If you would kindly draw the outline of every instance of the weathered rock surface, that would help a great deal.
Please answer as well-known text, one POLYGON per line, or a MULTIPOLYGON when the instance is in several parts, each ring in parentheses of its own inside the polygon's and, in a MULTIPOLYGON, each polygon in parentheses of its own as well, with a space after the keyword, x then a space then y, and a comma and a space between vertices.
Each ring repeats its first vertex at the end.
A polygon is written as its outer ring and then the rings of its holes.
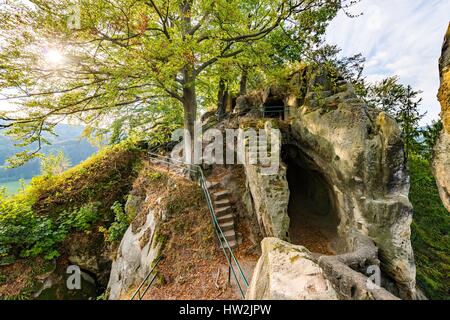
MULTIPOLYGON (((347 250, 351 250, 351 231, 356 230, 374 241, 379 250, 379 257, 383 273, 396 284, 395 293, 406 300, 416 298, 415 279, 416 272, 413 253, 410 240, 412 216, 412 207, 408 198, 410 182, 405 159, 404 148, 400 130, 395 120, 383 112, 368 108, 356 95, 351 85, 341 78, 332 80, 325 76, 314 76, 308 80, 309 86, 308 91, 300 90, 305 83, 297 84, 301 96, 293 100, 291 90, 285 93, 285 104, 289 99, 290 130, 284 138, 284 143, 298 151, 298 158, 307 169, 321 174, 330 188, 333 207, 339 219, 338 233, 347 243, 347 250), (300 105, 295 105, 294 100, 300 105)), ((280 185, 280 189, 274 194, 266 195, 271 178, 265 177, 266 181, 262 181, 255 172, 246 168, 250 191, 256 206, 256 213, 264 217, 264 208, 271 207, 275 202, 277 210, 268 215, 273 219, 261 218, 266 235, 285 239, 285 232, 289 227, 287 212, 284 208, 288 200, 288 192, 282 190, 286 186, 283 166, 278 174, 273 177, 280 185)), ((255 103, 254 108, 260 108, 264 102, 264 94, 261 99, 247 99, 247 104, 255 103)))
POLYGON ((412 221, 412 207, 408 199, 409 181, 400 131, 395 121, 384 113, 368 109, 358 101, 352 102, 355 97, 351 90, 333 97, 337 106, 331 109, 329 105, 313 107, 305 105, 298 108, 296 117, 292 124, 293 142, 310 161, 311 169, 320 171, 332 188, 333 196, 340 223, 338 229, 340 235, 345 239, 352 228, 370 237, 376 244, 380 251, 380 258, 383 270, 398 284, 400 295, 404 298, 415 298, 415 267, 410 238, 410 225, 412 221))
POLYGON ((248 165, 245 166, 248 188, 251 194, 254 208, 261 230, 265 236, 272 237, 276 237, 285 240, 288 238, 289 218, 287 211, 289 200, 289 190, 286 178, 286 167, 282 165, 278 173, 273 175, 263 175, 260 167, 256 165, 248 165))
MULTIPOLYGON (((120 244, 116 259, 113 261, 108 285, 109 299, 114 300, 118 299, 132 287, 140 283, 151 269, 153 263, 159 256, 161 248, 161 244, 157 238, 157 220, 154 211, 149 211, 146 217, 145 223, 141 226, 137 228, 130 225, 125 234, 120 244)), ((128 202, 127 208, 139 206, 136 202, 133 206, 128 202)))
POLYGON ((263 300, 267 299, 280 300, 337 300, 338 296, 331 284, 326 278, 321 268, 313 259, 309 251, 305 247, 293 245, 276 238, 265 238, 262 242, 262 255, 255 269, 253 276, 246 298, 250 300, 263 300))
POLYGON ((338 293, 339 297, 346 300, 397 300, 399 299, 381 286, 383 286, 379 264, 378 255, 378 249, 368 237, 364 236, 358 232, 354 231, 348 236, 352 239, 352 247, 351 252, 335 256, 320 256, 317 262, 338 293), (367 276, 374 277, 370 280, 367 276), (376 284, 377 280, 380 283, 376 284))
POLYGON ((450 211, 450 25, 445 37, 442 51, 442 55, 439 64, 441 85, 438 96, 440 102, 442 107, 441 117, 443 122, 444 128, 437 142, 435 149, 435 155, 433 163, 434 174, 436 178, 441 198, 448 211, 450 211))

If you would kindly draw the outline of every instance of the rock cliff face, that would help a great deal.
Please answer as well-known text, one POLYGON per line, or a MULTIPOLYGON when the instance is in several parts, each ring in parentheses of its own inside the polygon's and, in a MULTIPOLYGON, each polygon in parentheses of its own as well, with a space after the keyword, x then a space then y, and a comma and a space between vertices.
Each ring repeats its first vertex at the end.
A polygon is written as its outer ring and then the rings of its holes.
POLYGON ((272 237, 276 237, 284 240, 288 240, 289 218, 287 211, 289 200, 289 190, 286 178, 286 167, 282 166, 277 174, 271 175, 262 175, 260 169, 257 165, 247 165, 245 168, 247 179, 247 184, 253 200, 255 211, 258 212, 257 216, 260 227, 263 234, 272 237))
MULTIPOLYGON (((113 262, 107 290, 110 300, 115 300, 120 299, 122 295, 127 293, 130 288, 139 284, 147 275, 151 268, 153 263, 159 256, 161 249, 161 244, 158 240, 157 231, 158 220, 154 212, 151 209, 145 217, 145 223, 139 227, 134 224, 130 225, 121 241, 116 257, 113 262)), ((127 211, 138 211, 143 200, 130 195, 126 207, 127 211)))
POLYGON ((413 298, 415 294, 415 267, 410 239, 410 225, 412 221, 412 207, 408 199, 409 187, 409 178, 404 157, 403 145, 399 128, 393 119, 382 112, 372 111, 355 99, 351 89, 330 98, 333 104, 316 107, 305 105, 297 109, 297 118, 291 123, 295 143, 310 160, 309 164, 323 175, 332 189, 336 210, 340 221, 338 229, 340 235, 346 237, 353 228, 370 237, 378 247, 383 270, 396 281, 399 287, 400 295, 405 298, 413 298))
POLYGON ((439 64, 441 85, 438 96, 440 102, 442 107, 441 117, 443 122, 444 128, 439 138, 435 148, 435 157, 433 163, 433 167, 441 198, 446 207, 450 212, 450 25, 445 37, 442 51, 442 55, 439 64))
MULTIPOLYGON (((285 92, 283 100, 288 109, 290 129, 284 133, 284 142, 292 151, 290 157, 310 171, 320 173, 328 187, 333 210, 338 218, 338 234, 347 244, 347 251, 352 249, 352 239, 351 234, 355 231, 370 238, 377 247, 383 275, 395 284, 392 291, 402 298, 411 299, 416 297, 415 282, 415 264, 410 239, 410 225, 412 221, 412 207, 408 199, 409 181, 400 129, 394 120, 383 112, 370 109, 358 99, 351 85, 341 79, 337 79, 337 84, 324 75, 309 79, 308 91, 294 99, 291 91, 285 92)), ((285 203, 286 192, 278 192, 280 198, 276 220, 285 222, 270 226, 270 220, 264 218, 267 213, 264 206, 256 206, 256 213, 264 223, 267 236, 283 237, 289 227, 286 223, 290 217, 282 218, 284 210, 280 206, 285 203)), ((270 184, 259 181, 258 188, 250 186, 254 202, 264 198, 259 191, 271 188, 270 184)), ((247 104, 244 109, 252 109, 248 104, 255 103, 254 109, 261 109, 264 105, 264 94, 261 99, 241 98, 238 102, 247 104)), ((250 184, 256 183, 257 179, 252 178, 253 174, 247 168, 247 177, 250 184)), ((284 180, 283 168, 277 178, 284 180)), ((302 92, 302 82, 295 91, 302 92)), ((270 198, 271 203, 278 203, 274 199, 270 198)), ((279 185, 286 185, 285 180, 279 185)))

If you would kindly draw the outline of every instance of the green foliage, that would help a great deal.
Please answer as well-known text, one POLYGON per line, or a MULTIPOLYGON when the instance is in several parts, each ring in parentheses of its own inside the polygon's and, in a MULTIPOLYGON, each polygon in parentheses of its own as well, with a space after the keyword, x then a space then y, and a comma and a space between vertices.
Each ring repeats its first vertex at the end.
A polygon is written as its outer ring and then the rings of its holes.
POLYGON ((111 208, 115 215, 115 220, 108 229, 104 228, 100 228, 100 231, 104 233, 107 240, 111 242, 117 242, 121 240, 127 229, 130 223, 130 219, 124 211, 122 205, 117 201, 111 208))
POLYGON ((364 97, 365 99, 371 107, 380 109, 385 112, 393 116, 396 114, 400 106, 405 93, 405 89, 403 85, 398 83, 399 79, 396 75, 391 77, 388 77, 380 81, 373 84, 369 84, 367 90, 367 95, 364 97))
POLYGON ((93 224, 99 217, 95 209, 95 205, 89 204, 80 208, 81 209, 66 212, 59 216, 56 220, 50 217, 38 216, 34 214, 29 205, 22 205, 12 200, 11 199, 0 199, 0 257, 5 258, 9 256, 24 257, 32 257, 41 255, 48 259, 52 259, 58 256, 57 245, 63 241, 71 230, 88 231, 93 224))
POLYGON ((434 148, 436 144, 437 140, 441 133, 443 129, 443 124, 441 120, 437 120, 439 121, 433 121, 431 125, 427 126, 424 130, 420 130, 423 137, 423 141, 422 143, 420 152, 426 159, 431 160, 434 154, 434 148))
POLYGON ((73 229, 81 231, 88 232, 93 224, 100 218, 99 216, 98 209, 101 204, 99 202, 94 204, 88 204, 82 207, 77 210, 66 212, 59 217, 58 218, 59 225, 66 231, 73 229))
MULTIPOLYGON (((32 180, 30 185, 26 190, 27 195, 35 199, 33 210, 39 214, 57 216, 61 213, 66 210, 72 209, 74 205, 90 203, 102 203, 101 210, 106 214, 117 199, 122 199, 127 192, 131 187, 132 179, 129 178, 135 174, 134 169, 135 164, 140 161, 140 151, 135 145, 133 141, 128 140, 114 146, 105 148, 79 165, 64 172, 63 174, 55 176, 43 176, 37 177, 32 180)), ((15 197, 19 200, 23 196, 19 195, 15 197)))
MULTIPOLYGON (((121 218, 119 206, 116 201, 121 200, 131 187, 134 165, 139 159, 139 151, 135 148, 133 143, 127 141, 113 147, 107 148, 81 164, 59 175, 36 177, 24 191, 11 198, 7 198, 4 194, 0 194, 0 259, 5 260, 11 260, 11 258, 41 256, 47 259, 53 259, 59 255, 58 248, 59 244, 66 239, 69 233, 75 231, 90 232, 98 222, 108 227, 114 216, 121 218)), ((120 227, 115 227, 113 237, 117 237, 121 231, 120 227)), ((117 222, 122 223, 122 219, 117 222)))
POLYGON ((405 152, 407 157, 414 153, 417 154, 421 152, 421 147, 418 139, 421 134, 419 124, 425 115, 420 112, 419 108, 422 102, 422 98, 420 98, 421 91, 416 91, 409 85, 406 86, 398 82, 398 77, 389 77, 377 83, 373 84, 367 86, 366 95, 364 98, 370 106, 380 109, 394 117, 400 125, 405 146, 405 152))
MULTIPOLYGON (((319 40, 327 24, 341 8, 353 4, 353 0, 314 0, 302 1, 266 0, 250 1, 234 0, 150 1, 124 0, 120 1, 86 0, 77 1, 81 25, 75 32, 67 22, 70 17, 67 8, 74 6, 74 0, 34 0, 32 6, 16 0, 0 7, 1 50, 2 72, 0 76, 0 90, 10 93, 6 98, 14 101, 22 112, 10 115, 6 112, 0 113, 0 120, 5 120, 9 135, 24 145, 36 147, 48 142, 44 133, 51 136, 55 128, 48 119, 57 118, 77 118, 93 128, 112 120, 113 142, 120 141, 138 128, 141 133, 159 125, 164 118, 182 114, 186 120, 195 119, 197 110, 197 99, 205 107, 216 92, 220 77, 233 80, 244 70, 259 69, 249 78, 264 79, 264 72, 269 72, 275 66, 295 59, 319 40), (62 56, 57 62, 48 54, 56 51, 62 56), (28 94, 22 93, 24 87, 28 94), (22 115, 18 120, 16 114, 22 115)), ((36 155, 36 149, 19 152, 15 164, 23 162, 36 155)), ((236 81, 229 86, 236 86, 236 81)))
POLYGON ((160 179, 164 176, 159 172, 153 172, 149 173, 149 178, 151 181, 155 181, 160 179))
POLYGON ((439 195, 435 180, 432 174, 429 161, 417 156, 410 156, 409 163, 411 175, 411 184, 410 199, 414 208, 414 220, 412 226, 412 242, 414 250, 417 269, 417 280, 419 287, 423 289, 427 297, 431 299, 450 299, 448 290, 450 287, 450 280, 449 276, 450 272, 450 237, 449 233, 450 229, 450 224, 449 213, 443 205, 439 195))

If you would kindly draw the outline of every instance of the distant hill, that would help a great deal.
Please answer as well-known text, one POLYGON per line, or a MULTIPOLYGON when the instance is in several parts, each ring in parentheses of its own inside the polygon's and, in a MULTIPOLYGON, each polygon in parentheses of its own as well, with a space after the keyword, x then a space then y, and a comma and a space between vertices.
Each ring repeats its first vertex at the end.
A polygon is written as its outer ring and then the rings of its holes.
MULTIPOLYGON (((87 158, 94 153, 97 152, 97 148, 93 147, 87 140, 81 137, 83 127, 73 125, 61 124, 56 127, 57 136, 48 137, 52 144, 48 146, 44 146, 41 152, 44 154, 56 153, 62 150, 70 160, 72 165, 76 165, 87 158)), ((8 169, 4 167, 6 160, 22 149, 14 146, 14 142, 0 131, 0 182, 11 181, 22 179, 31 179, 32 177, 40 174, 40 162, 37 158, 33 160, 21 167, 13 169, 8 169)))

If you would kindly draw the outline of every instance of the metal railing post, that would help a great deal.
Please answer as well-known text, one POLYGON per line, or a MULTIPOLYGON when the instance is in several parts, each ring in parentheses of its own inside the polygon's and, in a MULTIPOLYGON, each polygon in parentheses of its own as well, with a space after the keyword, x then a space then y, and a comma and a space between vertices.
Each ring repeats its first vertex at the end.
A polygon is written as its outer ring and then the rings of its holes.
MULTIPOLYGON (((228 268, 228 286, 230 286, 231 280, 231 265, 229 265, 228 268)), ((231 261, 231 253, 229 253, 229 261, 231 261)))

